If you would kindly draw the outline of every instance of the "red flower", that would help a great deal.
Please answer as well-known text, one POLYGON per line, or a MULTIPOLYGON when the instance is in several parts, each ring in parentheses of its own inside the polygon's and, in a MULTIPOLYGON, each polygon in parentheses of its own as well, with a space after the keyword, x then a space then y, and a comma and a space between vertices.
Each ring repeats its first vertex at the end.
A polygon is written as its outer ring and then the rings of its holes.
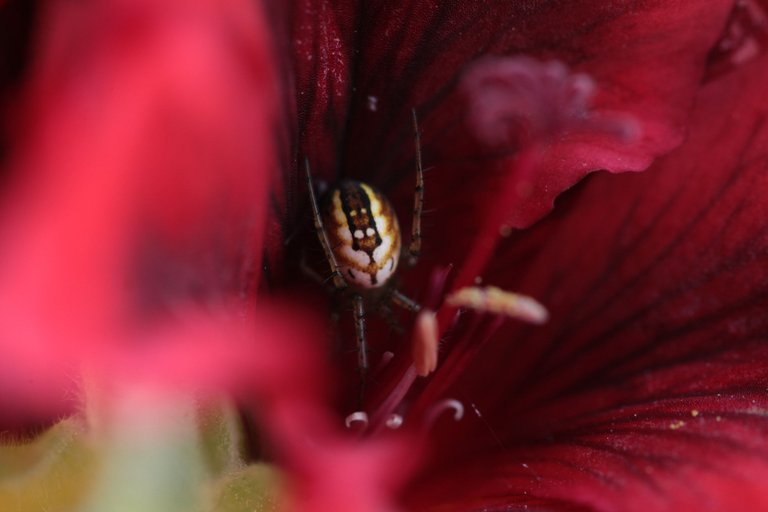
POLYGON ((415 421, 442 398, 458 398, 469 412, 465 421, 433 426, 432 457, 405 500, 415 510, 505 509, 510 506, 556 509, 700 509, 703 502, 724 510, 767 499, 761 488, 765 457, 764 428, 760 416, 766 379, 760 336, 760 175, 767 159, 761 153, 764 75, 765 7, 759 2, 657 2, 637 6, 584 2, 579 5, 531 4, 392 3, 377 8, 348 3, 342 13, 321 2, 303 2, 295 9, 294 31, 300 147, 327 180, 349 175, 388 187, 404 213, 408 211, 413 165, 408 117, 411 107, 418 111, 427 176, 428 226, 421 272, 407 281, 410 291, 428 287, 428 270, 454 264, 454 288, 475 279, 528 293, 548 306, 551 322, 544 328, 490 325, 487 320, 466 318, 445 336, 441 364, 432 379, 405 394, 409 353, 400 349, 372 392, 368 408, 393 410, 404 395, 406 422, 415 421), (516 72, 502 56, 520 54, 546 61, 556 58, 597 84, 591 118, 634 117, 639 140, 629 144, 605 130, 564 130, 563 123, 580 112, 577 95, 556 97, 531 62, 518 62, 516 72), (641 176, 597 176, 565 198, 556 215, 528 232, 511 236, 493 251, 500 226, 526 227, 549 210, 553 198, 591 170, 644 170, 656 157, 676 150, 641 176), (525 162, 535 144, 538 162, 525 162))
MULTIPOLYGON (((765 6, 759 0, 625 3, 449 2, 331 3, 315 0, 261 6, 238 0, 114 1, 47 3, 37 14, 28 67, 2 70, 7 152, 0 243, 0 354, 8 369, 0 376, 4 418, 62 407, 62 393, 82 367, 99 382, 235 394, 257 413, 272 456, 286 472, 289 505, 298 510, 374 510, 399 504, 414 510, 546 509, 551 510, 727 510, 767 505, 766 370, 762 316, 766 239, 762 227, 766 138, 765 6), (300 235, 311 220, 299 164, 306 156, 318 180, 354 177, 382 187, 401 213, 407 213, 413 194, 414 148, 410 115, 416 109, 427 176, 424 257, 413 272, 403 272, 401 287, 437 313, 442 344, 436 373, 417 381, 409 336, 394 336, 372 321, 372 356, 383 361, 366 393, 367 431, 344 431, 343 418, 355 408, 358 391, 354 367, 343 356, 336 370, 338 413, 330 405, 323 330, 306 309, 327 299, 300 278, 296 263, 312 238, 300 235), (476 310, 456 316, 445 295, 480 281, 533 296, 550 311, 546 327, 525 326, 476 310), (555 198, 596 169, 643 174, 593 176, 563 196, 547 219, 555 198), (465 413, 460 422, 439 416, 446 406, 465 413), (277 307, 270 296, 290 290, 291 300, 277 307)), ((10 19, 19 6, 0 3, 0 18, 10 19)), ((341 344, 351 348, 352 340, 341 326, 341 344)))

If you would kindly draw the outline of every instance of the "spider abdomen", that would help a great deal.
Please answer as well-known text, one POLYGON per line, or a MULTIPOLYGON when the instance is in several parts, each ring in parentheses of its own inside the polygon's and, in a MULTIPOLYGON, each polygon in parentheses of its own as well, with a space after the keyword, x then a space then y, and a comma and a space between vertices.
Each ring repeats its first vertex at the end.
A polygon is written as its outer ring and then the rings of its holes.
POLYGON ((346 180, 329 190, 322 211, 322 218, 332 251, 337 261, 344 278, 350 285, 362 288, 376 288, 386 284, 396 271, 399 259, 401 246, 401 236, 398 221, 391 204, 382 193, 367 184, 356 181, 346 180))

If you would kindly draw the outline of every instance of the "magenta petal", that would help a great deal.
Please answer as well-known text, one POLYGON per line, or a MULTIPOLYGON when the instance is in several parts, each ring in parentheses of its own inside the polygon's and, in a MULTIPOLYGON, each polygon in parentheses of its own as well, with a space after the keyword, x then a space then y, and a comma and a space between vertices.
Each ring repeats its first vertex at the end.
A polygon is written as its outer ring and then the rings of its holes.
POLYGON ((551 310, 551 323, 543 328, 506 327, 446 394, 469 403, 477 413, 460 425, 441 424, 436 436, 436 460, 411 495, 415 510, 458 503, 457 510, 514 504, 558 510, 704 510, 762 509, 768 505, 764 484, 768 469, 768 394, 768 353, 765 336, 768 236, 765 228, 767 179, 768 103, 763 92, 768 79, 768 60, 764 57, 707 85, 698 96, 687 141, 643 175, 596 176, 566 198, 560 211, 527 234, 503 244, 487 276, 493 282, 536 296, 551 310))

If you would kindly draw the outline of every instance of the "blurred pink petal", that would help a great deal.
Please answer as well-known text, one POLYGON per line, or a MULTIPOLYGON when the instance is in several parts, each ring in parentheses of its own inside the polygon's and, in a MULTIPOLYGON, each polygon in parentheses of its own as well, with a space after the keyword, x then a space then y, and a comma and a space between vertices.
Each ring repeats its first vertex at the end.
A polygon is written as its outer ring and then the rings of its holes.
POLYGON ((37 56, 26 95, 12 160, 13 190, 5 205, 0 240, 4 248, 0 266, 1 352, 19 374, 46 377, 31 383, 30 398, 18 393, 19 402, 36 408, 48 399, 59 400, 62 383, 74 378, 81 364, 98 363, 112 351, 119 355, 158 349, 139 340, 151 337, 158 324, 173 322, 175 311, 195 304, 202 309, 227 305, 250 285, 243 278, 251 265, 257 265, 265 221, 269 171, 274 164, 271 148, 274 96, 271 56, 258 9, 246 2, 139 2, 51 2, 45 6, 38 32, 37 56))

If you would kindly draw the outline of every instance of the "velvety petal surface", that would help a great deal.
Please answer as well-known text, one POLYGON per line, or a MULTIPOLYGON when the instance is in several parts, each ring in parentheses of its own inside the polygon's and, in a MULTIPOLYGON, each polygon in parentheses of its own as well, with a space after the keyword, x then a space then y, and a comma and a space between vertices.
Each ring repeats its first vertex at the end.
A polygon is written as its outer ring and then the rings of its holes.
MULTIPOLYGON (((284 69, 285 90, 293 93, 296 103, 284 109, 297 120, 286 136, 297 143, 284 146, 287 172, 272 201, 272 216, 285 221, 272 223, 265 269, 279 266, 281 261, 297 262, 314 236, 310 232, 301 242, 301 227, 309 225, 310 215, 301 168, 306 157, 315 180, 330 182, 349 176, 380 186, 394 202, 403 226, 409 226, 415 179, 415 136, 410 113, 416 111, 427 175, 422 269, 455 264, 461 271, 459 285, 469 284, 485 265, 485 255, 475 255, 471 265, 461 265, 475 248, 492 244, 501 225, 527 226, 550 210, 555 197, 589 172, 603 168, 616 172, 645 169, 656 156, 673 148, 681 141, 691 102, 703 74, 706 57, 723 30, 733 1, 614 3, 584 1, 564 7, 560 2, 443 2, 436 4, 395 0, 371 5, 349 1, 335 5, 323 0, 304 0, 273 10, 278 51, 292 50, 293 73, 284 69), (528 85, 525 100, 512 96, 494 101, 521 103, 522 118, 509 123, 505 136, 488 138, 479 133, 473 102, 490 95, 486 87, 472 86, 471 74, 476 62, 521 57, 529 60, 527 75, 546 82, 548 62, 558 60, 565 70, 591 78, 595 95, 584 94, 580 108, 574 108, 572 95, 540 94, 541 87, 528 85), (572 110, 576 117, 627 121, 623 128, 635 137, 617 137, 614 129, 567 129, 563 112, 572 110), (284 255, 281 240, 297 240, 284 255), (527 172, 519 172, 525 159, 527 172)), ((429 272, 420 272, 405 290, 420 299, 416 281, 423 285, 429 272)), ((304 252, 310 264, 326 268, 320 250, 304 252)))
POLYGON ((765 194, 768 189, 768 103, 763 92, 768 81, 768 60, 763 57, 707 84, 698 97, 686 143, 642 174, 621 176, 598 175, 566 197, 554 215, 529 232, 504 242, 485 278, 490 282, 534 295, 550 309, 551 322, 541 329, 506 325, 447 394, 464 402, 470 412, 461 424, 437 424, 434 465, 414 487, 409 501, 414 510, 507 510, 509 506, 550 510, 758 510, 768 506, 763 484, 768 476, 768 398, 768 356, 765 333, 768 239, 765 194))
POLYGON ((295 93, 298 104, 299 160, 309 157, 315 176, 330 181, 346 175, 383 186, 388 193, 398 189, 397 206, 408 219, 414 169, 414 136, 409 113, 415 108, 420 119, 425 166, 436 168, 427 179, 427 206, 442 213, 426 225, 450 225, 452 229, 429 232, 435 252, 453 263, 462 260, 443 233, 468 235, 486 212, 477 206, 487 190, 497 188, 511 172, 519 142, 513 136, 508 144, 489 147, 470 127, 467 97, 483 91, 465 91, 459 86, 468 65, 483 56, 527 56, 545 60, 558 59, 577 72, 588 73, 598 84, 593 106, 602 114, 626 113, 636 118, 639 140, 631 147, 601 133, 583 134, 570 140, 554 141, 525 195, 509 202, 508 222, 515 226, 526 226, 550 210, 554 197, 593 169, 620 171, 645 169, 654 157, 676 146, 681 140, 691 100, 701 78, 706 55, 722 30, 733 1, 624 3, 620 2, 474 2, 449 1, 436 4, 406 1, 332 5, 324 0, 307 0, 294 3, 292 37, 297 80, 295 93))

